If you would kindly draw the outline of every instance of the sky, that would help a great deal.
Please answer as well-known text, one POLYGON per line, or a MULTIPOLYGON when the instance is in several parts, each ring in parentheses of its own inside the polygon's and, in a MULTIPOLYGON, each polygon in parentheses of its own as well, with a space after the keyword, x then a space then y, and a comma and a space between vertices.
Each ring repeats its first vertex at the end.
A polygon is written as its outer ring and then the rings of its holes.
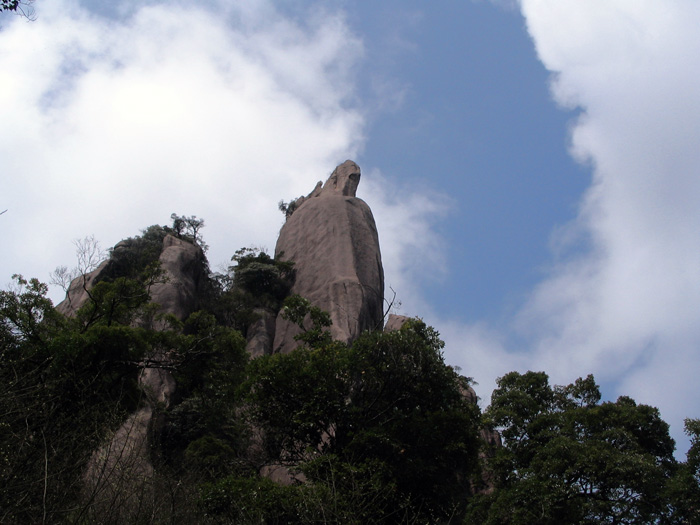
MULTIPOLYGON (((486 407, 497 378, 511 371, 545 370, 556 385, 593 373, 608 400, 624 395, 659 408, 682 452, 687 448, 682 419, 700 416, 700 149, 700 35, 696 29, 700 6, 695 0, 478 0, 423 2, 417 0, 284 2, 36 0, 34 21, 0 13, 0 213, 4 241, 0 261, 0 287, 9 288, 14 273, 46 281, 55 267, 75 265, 75 241, 93 234, 105 249, 153 224, 169 224, 171 212, 204 218, 211 268, 224 269, 237 249, 254 245, 272 252, 284 218, 276 204, 308 193, 343 160, 355 159, 363 173, 358 193, 372 208, 378 227, 389 299, 396 292, 395 312, 424 318, 446 339, 445 360, 476 380, 476 390, 486 407)), ((53 287, 51 297, 59 301, 63 292, 53 287)))

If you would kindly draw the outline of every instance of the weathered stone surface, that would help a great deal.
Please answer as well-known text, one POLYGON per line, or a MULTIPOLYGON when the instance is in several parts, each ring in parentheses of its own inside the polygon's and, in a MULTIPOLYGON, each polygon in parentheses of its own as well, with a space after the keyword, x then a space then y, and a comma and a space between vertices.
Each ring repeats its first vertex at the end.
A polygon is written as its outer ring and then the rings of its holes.
POLYGON ((115 433, 109 442, 94 453, 85 473, 85 487, 84 492, 100 515, 113 515, 113 523, 120 522, 124 523, 133 522, 133 516, 138 514, 139 505, 146 500, 145 495, 152 493, 154 471, 150 459, 149 436, 153 418, 153 409, 149 406, 144 406, 131 415, 115 433))
POLYGON ((260 317, 248 327, 246 350, 252 358, 270 354, 272 350, 273 346, 276 322, 276 311, 265 308, 259 308, 254 311, 260 317))
POLYGON ((390 314, 384 327, 384 332, 388 332, 400 330, 403 326, 410 318, 406 316, 398 315, 394 314, 390 314))
POLYGON ((56 310, 62 314, 68 316, 73 316, 89 299, 88 291, 94 286, 95 282, 106 270, 109 264, 110 260, 105 260, 93 271, 83 275, 79 276, 72 280, 70 284, 64 300, 56 306, 56 310))
POLYGON ((185 319, 197 308, 199 285, 204 276, 204 255, 201 248, 191 243, 167 234, 163 241, 163 248, 159 260, 167 278, 164 282, 154 284, 151 288, 151 301, 160 305, 160 312, 174 314, 180 321, 185 319))
MULTIPOLYGON (((377 230, 371 211, 366 203, 355 196, 360 177, 360 169, 353 161, 347 161, 336 168, 322 189, 317 188, 299 203, 282 228, 274 256, 295 262, 295 282, 290 293, 301 295, 331 315, 332 324, 330 330, 334 339, 349 343, 365 330, 382 329, 384 281, 377 230)), ((299 329, 279 316, 276 323, 274 351, 289 352, 297 346, 294 336, 299 329)))
MULTIPOLYGON (((124 499, 119 506, 127 513, 121 516, 126 522, 132 499, 136 501, 152 488, 153 467, 150 460, 150 437, 160 426, 154 416, 154 406, 169 407, 175 395, 177 384, 169 371, 158 368, 143 368, 139 375, 139 385, 146 395, 146 404, 129 417, 108 442, 95 453, 86 473, 86 489, 94 492, 107 501, 116 497, 124 499), (134 487, 133 491, 125 490, 125 487, 134 487)), ((200 247, 169 235, 163 239, 163 247, 159 258, 165 279, 150 288, 151 301, 160 304, 159 312, 172 314, 180 320, 185 320, 197 307, 200 284, 205 275, 204 255, 200 247)), ((92 273, 77 278, 71 283, 66 299, 56 307, 66 315, 72 315, 89 300, 88 292, 100 276, 109 269, 110 260, 106 260, 92 273)), ((114 247, 115 252, 121 248, 120 244, 114 247)), ((164 359, 157 355, 154 359, 164 359)))
MULTIPOLYGON (((178 319, 183 320, 196 309, 200 282, 204 277, 204 255, 200 247, 168 234, 163 241, 163 247, 159 258, 165 277, 164 281, 155 284, 150 288, 151 301, 160 305, 159 312, 174 314, 178 319)), ((89 300, 88 292, 99 278, 109 270, 110 259, 104 261, 93 271, 77 277, 71 282, 65 299, 55 308, 64 315, 71 316, 89 300)), ((120 250, 121 242, 114 247, 114 251, 120 250)))
POLYGON ((348 160, 336 168, 324 185, 322 191, 317 195, 322 196, 330 196, 339 194, 343 196, 355 197, 357 188, 359 184, 361 173, 359 166, 352 161, 348 160))

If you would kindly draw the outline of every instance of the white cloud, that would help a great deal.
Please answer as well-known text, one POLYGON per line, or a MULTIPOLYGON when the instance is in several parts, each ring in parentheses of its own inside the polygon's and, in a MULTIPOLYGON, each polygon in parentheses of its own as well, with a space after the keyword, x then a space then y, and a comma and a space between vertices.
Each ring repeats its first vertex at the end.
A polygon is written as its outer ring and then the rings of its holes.
MULTIPOLYGON (((74 263, 73 240, 93 233, 106 248, 149 225, 168 223, 171 212, 205 217, 204 235, 210 247, 209 259, 214 270, 227 265, 232 254, 241 246, 260 246, 272 252, 283 218, 276 203, 306 194, 340 162, 355 156, 363 145, 364 109, 356 105, 357 69, 363 57, 363 44, 347 25, 343 13, 316 6, 303 17, 285 17, 269 2, 235 4, 215 1, 198 4, 120 2, 121 19, 102 18, 71 3, 55 0, 43 4, 40 18, 32 24, 13 23, 0 33, 0 123, 0 146, 0 173, 12 175, 0 179, 0 209, 10 208, 1 218, 7 234, 0 266, 0 286, 5 286, 16 271, 45 280, 56 265, 74 263)), ((399 188, 391 179, 368 166, 359 189, 376 214, 388 280, 411 313, 422 311, 417 283, 420 273, 443 274, 442 245, 430 228, 446 207, 446 198, 418 189, 399 188)), ((54 290, 53 299, 61 300, 61 291, 54 290)))
POLYGON ((153 223, 167 223, 171 212, 205 216, 212 265, 224 263, 242 245, 263 245, 272 250, 283 219, 276 202, 308 192, 317 178, 325 177, 338 162, 355 155, 362 143, 363 117, 350 102, 354 87, 354 69, 363 52, 361 42, 350 32, 341 15, 326 11, 299 22, 284 18, 267 2, 251 9, 228 6, 226 11, 162 4, 136 8, 129 18, 118 21, 97 17, 71 3, 56 0, 43 3, 40 19, 30 24, 12 20, 0 33, 0 207, 10 209, 1 217, 6 235, 0 267, 0 282, 7 283, 15 271, 45 279, 54 266, 73 262, 72 239, 94 233, 107 247, 153 223))
POLYGON ((487 402, 495 379, 511 370, 545 370, 554 382, 562 385, 593 372, 610 396, 628 395, 640 402, 659 407, 663 418, 670 423, 682 456, 689 442, 682 432, 684 417, 700 418, 700 321, 700 241, 700 74, 695 62, 700 53, 700 35, 694 26, 700 17, 700 4, 692 0, 645 1, 641 0, 519 0, 520 7, 540 60, 551 73, 551 90, 556 104, 582 112, 571 128, 571 155, 592 169, 592 182, 581 202, 576 220, 554 230, 552 237, 553 266, 506 328, 442 319, 431 320, 443 333, 448 361, 458 365, 481 383, 477 391, 487 402))
POLYGON ((395 313, 408 316, 427 315, 430 307, 425 301, 421 286, 446 276, 445 247, 443 238, 435 230, 436 222, 445 216, 453 204, 445 195, 423 187, 415 187, 403 184, 410 174, 403 174, 403 177, 395 176, 390 179, 375 168, 364 174, 358 193, 371 207, 378 228, 386 283, 385 297, 389 303, 393 300, 395 313), (391 289, 397 293, 395 298, 391 289))
POLYGON ((590 242, 589 251, 575 253, 556 264, 550 277, 540 284, 517 320, 533 343, 532 368, 547 370, 557 381, 569 381, 574 377, 593 371, 599 380, 616 386, 617 392, 660 407, 679 437, 684 417, 700 417, 698 406, 700 362, 700 245, 697 234, 700 230, 700 148, 700 77, 694 59, 700 55, 700 39, 693 22, 700 18, 700 5, 693 1, 673 0, 662 2, 627 0, 580 2, 573 0, 521 0, 522 10, 539 56, 546 68, 553 73, 552 91, 557 102, 567 107, 580 107, 583 113, 572 129, 572 154, 593 167, 593 182, 582 203, 579 216, 571 228, 590 242))
MULTIPOLYGON (((237 248, 261 244, 272 250, 283 219, 276 202, 305 194, 339 162, 355 156, 363 145, 364 115, 356 103, 356 67, 363 57, 363 47, 340 13, 324 9, 306 17, 285 18, 271 3, 132 3, 121 21, 98 17, 65 0, 46 0, 36 22, 13 19, 0 30, 0 210, 9 209, 0 219, 5 236, 0 264, 0 287, 16 272, 45 279, 54 266, 73 262, 73 239, 94 233, 107 247, 151 224, 167 222, 171 212, 204 216, 212 266, 227 262, 237 248)), ((700 34, 694 29, 700 13, 696 0, 521 0, 521 9, 541 61, 552 74, 552 92, 559 105, 582 108, 582 117, 572 126, 571 153, 592 167, 594 177, 575 222, 557 233, 561 243, 550 275, 533 292, 529 302, 517 315, 515 331, 506 333, 481 323, 469 326, 433 315, 419 287, 426 275, 445 278, 444 246, 433 225, 451 205, 446 198, 420 189, 398 190, 392 178, 366 165, 359 194, 371 205, 379 228, 387 279, 404 303, 403 313, 424 315, 446 338, 448 360, 481 382, 477 392, 486 399, 494 378, 511 370, 547 370, 559 384, 591 372, 621 393, 658 406, 679 437, 682 417, 697 417, 700 368, 700 245, 696 236, 700 229, 700 77, 694 59, 700 55, 700 34)))

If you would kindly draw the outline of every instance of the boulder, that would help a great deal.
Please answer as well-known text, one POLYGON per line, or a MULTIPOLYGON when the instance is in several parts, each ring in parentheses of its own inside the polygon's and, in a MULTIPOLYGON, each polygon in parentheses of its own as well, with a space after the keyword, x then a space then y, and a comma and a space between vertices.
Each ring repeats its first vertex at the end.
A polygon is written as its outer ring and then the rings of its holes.
MULTIPOLYGON (((295 280, 290 293, 300 295, 330 314, 332 325, 329 329, 334 340, 350 343, 365 330, 381 329, 383 317, 384 278, 377 230, 370 207, 355 195, 360 179, 360 168, 353 161, 347 161, 337 167, 323 186, 318 185, 307 197, 296 200, 293 211, 281 229, 274 257, 295 262, 295 280)), ((298 327, 282 319, 280 314, 276 322, 273 352, 289 352, 299 345, 293 338, 299 333, 298 327)))
POLYGON ((384 327, 384 332, 399 331, 403 326, 410 318, 406 316, 398 315, 394 314, 390 314, 384 327))

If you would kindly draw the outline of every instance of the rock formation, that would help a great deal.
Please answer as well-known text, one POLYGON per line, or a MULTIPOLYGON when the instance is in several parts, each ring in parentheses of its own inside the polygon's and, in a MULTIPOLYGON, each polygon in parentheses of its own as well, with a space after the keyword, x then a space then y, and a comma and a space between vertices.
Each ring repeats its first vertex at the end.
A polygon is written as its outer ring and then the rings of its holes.
MULTIPOLYGON (((145 394, 146 403, 126 420, 113 436, 110 442, 96 452, 86 472, 86 482, 92 486, 93 490, 105 493, 108 498, 123 498, 123 486, 133 486, 134 492, 128 492, 125 500, 116 502, 128 509, 128 498, 138 496, 142 490, 146 490, 153 474, 153 467, 150 459, 151 447, 150 438, 156 425, 154 414, 156 406, 167 408, 171 403, 177 386, 171 372, 161 368, 143 368, 139 376, 139 383, 145 394), (119 493, 110 494, 111 487, 122 487, 119 493)), ((151 301, 160 305, 159 312, 171 314, 183 322, 197 307, 200 282, 205 276, 205 258, 201 247, 167 234, 164 238, 159 260, 165 278, 150 287, 151 301)), ((74 315, 89 299, 89 290, 102 278, 109 274, 113 259, 107 259, 94 272, 75 278, 69 288, 66 299, 56 307, 66 315, 74 315)), ((113 253, 126 248, 123 241, 114 247, 113 253)))
MULTIPOLYGON (((360 179, 360 168, 353 161, 347 161, 337 167, 323 186, 319 183, 309 195, 296 200, 280 233, 274 257, 295 262, 295 280, 291 293, 300 295, 330 314, 332 322, 330 329, 333 339, 350 343, 365 330, 381 329, 383 317, 384 278, 377 229, 369 206, 355 195, 360 179)), ((294 336, 299 332, 298 327, 277 316, 273 347, 273 352, 289 352, 297 346, 294 336)))
POLYGON ((396 331, 401 329, 401 328, 410 318, 406 316, 398 315, 394 314, 390 314, 387 319, 386 326, 385 324, 384 330, 385 332, 396 331))
POLYGON ((202 280, 206 278, 204 253, 200 247, 168 234, 163 241, 163 248, 159 258, 161 269, 165 271, 166 280, 155 284, 150 288, 151 301, 160 305, 161 312, 175 315, 179 320, 184 321, 198 306, 198 294, 202 280))
MULTIPOLYGON (((182 321, 197 308, 200 281, 205 277, 204 265, 205 257, 200 247, 171 235, 165 235, 159 260, 166 278, 161 282, 155 283, 150 289, 151 301, 160 305, 160 312, 173 314, 182 321)), ((55 307, 62 315, 73 316, 89 299, 89 290, 100 280, 108 276, 113 262, 111 258, 104 261, 93 271, 77 277, 70 284, 65 299, 55 307)), ((113 248, 113 253, 118 254, 120 250, 126 249, 126 242, 122 241, 113 248)))
POLYGON ((246 350, 252 358, 263 356, 271 353, 273 346, 276 326, 277 310, 273 310, 269 308, 257 308, 254 313, 259 317, 247 328, 247 337, 246 350))
POLYGON ((71 317, 89 300, 89 291, 101 277, 103 277, 110 263, 110 260, 105 260, 94 270, 86 274, 78 276, 72 280, 68 288, 65 299, 56 306, 57 311, 66 316, 71 317))

